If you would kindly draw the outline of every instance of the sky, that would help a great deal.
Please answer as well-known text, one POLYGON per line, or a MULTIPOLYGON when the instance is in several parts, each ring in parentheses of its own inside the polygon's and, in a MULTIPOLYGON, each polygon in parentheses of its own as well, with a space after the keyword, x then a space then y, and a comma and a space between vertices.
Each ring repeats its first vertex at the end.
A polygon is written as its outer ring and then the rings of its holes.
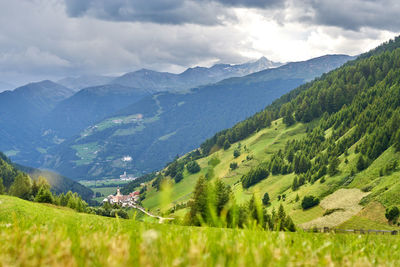
POLYGON ((216 63, 241 63, 264 56, 271 60, 280 62, 299 61, 327 54, 343 54, 356 55, 366 51, 397 35, 400 30, 400 1, 396 0, 231 0, 12 0, 0 0, 0 84, 19 85, 29 82, 47 79, 57 80, 63 77, 85 75, 118 75, 143 68, 178 73, 189 67, 200 66, 210 66, 216 63))

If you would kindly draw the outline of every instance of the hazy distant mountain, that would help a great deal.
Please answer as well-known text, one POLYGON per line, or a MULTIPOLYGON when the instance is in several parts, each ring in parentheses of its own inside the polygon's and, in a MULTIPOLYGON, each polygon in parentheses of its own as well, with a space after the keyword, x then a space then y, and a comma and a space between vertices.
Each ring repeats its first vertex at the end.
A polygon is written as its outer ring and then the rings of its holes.
POLYGON ((185 153, 199 146, 201 142, 223 129, 230 127, 236 123, 259 111, 277 98, 303 83, 333 69, 340 66, 353 57, 342 55, 330 55, 301 62, 290 63, 277 68, 265 70, 242 77, 226 79, 218 83, 197 88, 185 93, 164 92, 149 96, 82 131, 79 136, 73 138, 54 148, 46 159, 45 167, 55 169, 64 175, 72 178, 116 176, 126 170, 131 173, 139 173, 158 169, 177 155, 185 153), (133 161, 124 161, 123 157, 129 155, 133 161))
POLYGON ((0 81, 0 92, 7 91, 5 90, 10 90, 14 88, 15 88, 15 86, 7 82, 0 81))
POLYGON ((44 131, 48 131, 56 135, 60 138, 65 138, 78 133, 83 129, 103 118, 129 105, 138 101, 145 96, 150 94, 144 90, 135 88, 108 84, 110 85, 105 85, 86 88, 81 90, 70 98, 66 99, 58 104, 45 119, 45 127, 44 131))
POLYGON ((56 83, 47 80, 40 82, 27 84, 12 91, 7 91, 0 93, 0 150, 6 152, 13 149, 16 154, 22 148, 26 147, 28 152, 31 148, 40 147, 42 140, 40 133, 40 124, 45 115, 54 108, 56 104, 69 97, 73 94, 72 90, 56 83))
POLYGON ((67 77, 62 79, 56 82, 64 86, 72 89, 76 91, 80 91, 79 90, 84 88, 102 85, 110 83, 114 78, 114 77, 103 76, 97 75, 82 75, 84 76, 74 77, 67 77))
POLYGON ((270 68, 279 67, 282 63, 273 62, 263 57, 256 61, 243 64, 234 65, 228 64, 218 64, 209 68, 201 67, 190 68, 179 74, 174 74, 166 72, 160 72, 144 69, 126 74, 114 79, 112 83, 139 88, 143 88, 152 92, 165 91, 176 91, 188 89, 203 85, 217 82, 230 77, 239 77, 270 68))

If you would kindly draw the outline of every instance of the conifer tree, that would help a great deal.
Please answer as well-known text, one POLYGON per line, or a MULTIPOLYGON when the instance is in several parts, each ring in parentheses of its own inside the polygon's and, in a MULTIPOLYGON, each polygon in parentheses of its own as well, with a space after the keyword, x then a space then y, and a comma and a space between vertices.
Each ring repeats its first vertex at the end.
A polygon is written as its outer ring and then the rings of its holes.
POLYGON ((222 211, 229 201, 231 193, 231 191, 230 187, 226 185, 219 179, 218 178, 215 182, 214 188, 215 192, 215 203, 218 217, 219 216, 220 216, 222 211))
POLYGON ((2 178, 0 176, 0 194, 3 194, 5 191, 5 187, 4 187, 2 178))
POLYGON ((297 177, 295 177, 292 184, 292 190, 295 191, 297 190, 299 186, 297 177))
POLYGON ((12 185, 11 186, 9 191, 11 195, 16 196, 20 198, 28 200, 30 198, 32 190, 31 187, 31 179, 27 175, 20 173, 16 176, 16 177, 12 185))
POLYGON ((201 223, 201 219, 205 222, 208 218, 208 185, 207 181, 204 176, 200 176, 196 184, 193 194, 193 200, 190 205, 190 209, 189 216, 190 224, 199 226, 201 223))
POLYGON ((268 206, 270 203, 270 198, 268 192, 266 192, 263 197, 262 201, 265 206, 268 206))
POLYGON ((45 186, 41 186, 34 200, 37 202, 44 203, 48 203, 53 204, 54 202, 54 198, 52 194, 49 189, 45 186))

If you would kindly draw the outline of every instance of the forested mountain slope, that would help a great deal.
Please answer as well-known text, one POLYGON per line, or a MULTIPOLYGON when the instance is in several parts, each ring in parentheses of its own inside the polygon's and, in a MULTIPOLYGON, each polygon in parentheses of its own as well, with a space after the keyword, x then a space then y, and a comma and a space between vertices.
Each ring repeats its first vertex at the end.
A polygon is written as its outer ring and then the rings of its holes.
POLYGON ((83 129, 112 114, 119 110, 124 108, 138 101, 144 97, 151 95, 145 90, 113 84, 108 84, 106 85, 97 86, 82 89, 71 97, 58 104, 46 117, 43 124, 44 131, 49 131, 54 135, 56 135, 61 138, 68 138, 78 133, 83 129))
MULTIPOLYGON (((50 81, 44 81, 33 83, 17 88, 12 91, 6 91, 0 94, 0 150, 5 152, 10 150, 10 154, 15 154, 29 152, 33 147, 33 150, 42 146, 44 142, 41 129, 41 123, 43 119, 58 103, 72 95, 73 91, 70 89, 50 81)), ((37 150, 36 157, 40 154, 37 150)))
POLYGON ((114 176, 127 171, 134 174, 151 171, 161 168, 165 163, 172 160, 178 154, 182 154, 197 147, 201 141, 224 128, 228 127, 260 110, 277 98, 299 85, 310 79, 339 66, 352 57, 341 55, 330 55, 302 62, 290 63, 281 67, 267 70, 244 77, 226 80, 216 84, 197 88, 186 92, 178 93, 164 92, 148 97, 119 111, 112 116, 86 129, 79 136, 69 140, 51 151, 52 157, 47 157, 45 164, 46 168, 54 169, 67 176, 76 178, 114 176), (123 161, 124 156, 130 156, 132 161, 123 161))
POLYGON ((280 66, 282 64, 269 61, 265 57, 256 61, 238 65, 218 64, 209 68, 197 67, 188 69, 180 74, 164 73, 147 70, 141 70, 117 77, 86 75, 61 79, 58 84, 48 81, 28 84, 17 89, 0 94, 0 100, 3 104, 0 108, 0 123, 4 126, 0 130, 0 149, 19 163, 31 166, 40 167, 45 159, 49 149, 61 143, 66 139, 78 134, 87 127, 112 114, 136 102, 145 96, 149 96, 156 91, 172 90, 177 91, 222 80, 223 78, 241 76, 269 68, 280 66))
POLYGON ((47 180, 51 187, 51 191, 57 194, 66 193, 70 191, 78 193, 85 201, 91 202, 91 198, 93 197, 93 191, 86 187, 76 182, 52 172, 37 169, 16 164, 12 162, 0 151, 0 194, 8 191, 15 180, 19 176, 25 177, 28 175, 34 180, 38 180, 40 176, 47 180))
POLYGON ((201 149, 188 154, 172 163, 151 183, 147 187, 147 196, 143 203, 146 207, 156 209, 160 203, 158 189, 163 180, 173 180, 171 207, 182 207, 191 197, 191 193, 198 178, 203 175, 209 179, 220 178, 226 183, 231 185, 237 199, 243 202, 249 199, 255 191, 262 198, 267 192, 271 204, 270 208, 276 208, 282 203, 297 225, 306 227, 319 226, 352 227, 389 227, 384 211, 394 205, 400 205, 400 174, 398 166, 400 146, 400 38, 396 38, 312 82, 302 86, 285 95, 261 112, 227 130, 218 133, 201 145, 201 149), (197 161, 199 168, 193 170, 193 161, 197 161))

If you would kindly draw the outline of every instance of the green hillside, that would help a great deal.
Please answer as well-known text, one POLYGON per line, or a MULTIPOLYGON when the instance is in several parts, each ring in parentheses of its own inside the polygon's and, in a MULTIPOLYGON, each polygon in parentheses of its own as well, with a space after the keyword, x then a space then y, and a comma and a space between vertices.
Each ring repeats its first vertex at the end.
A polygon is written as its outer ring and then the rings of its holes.
POLYGON ((14 163, 0 151, 0 182, 2 181, 6 189, 8 189, 14 181, 16 177, 20 174, 24 173, 28 174, 30 178, 37 181, 41 177, 45 178, 51 187, 51 191, 57 194, 66 193, 70 191, 78 193, 81 197, 89 203, 91 203, 94 192, 90 189, 81 184, 70 179, 53 172, 24 166, 14 163))
MULTIPOLYGON (((201 148, 173 162, 161 172, 158 181, 173 179, 170 207, 184 203, 191 199, 193 190, 197 180, 202 175, 210 179, 220 178, 227 184, 231 185, 236 200, 243 203, 250 199, 254 193, 261 198, 267 192, 271 200, 270 211, 282 204, 291 216, 296 224, 305 228, 317 226, 389 229, 398 226, 389 225, 385 217, 386 208, 400 205, 400 171, 398 167, 400 143, 400 38, 396 38, 314 81, 296 89, 275 102, 263 111, 227 130, 220 132, 202 144, 201 148), (305 196, 315 196, 320 204, 308 209, 301 205, 305 196), (187 171, 188 163, 195 159, 201 168, 200 172, 192 174, 187 171), (229 167, 233 162, 237 163, 237 169, 229 167), (268 175, 256 175, 257 171, 268 175)), ((143 205, 149 209, 158 210, 160 201, 160 191, 149 183, 143 205)), ((183 215, 186 210, 179 210, 178 214, 183 215)))
POLYGON ((300 85, 351 60, 353 57, 342 55, 328 55, 304 61, 289 63, 277 68, 269 69, 242 77, 227 79, 215 84, 211 84, 180 92, 161 92, 144 98, 93 124, 75 136, 49 151, 43 166, 47 168, 56 170, 62 174, 77 180, 83 179, 115 178, 125 171, 130 174, 139 175, 160 169, 168 162, 174 159, 177 154, 181 155, 196 148, 207 138, 219 131, 232 126, 236 123, 254 114, 276 99, 300 85), (133 159, 127 162, 122 159, 127 155, 133 159))
POLYGON ((398 236, 382 235, 369 236, 299 233, 268 232, 251 229, 246 230, 190 227, 160 224, 143 223, 132 220, 125 220, 78 213, 69 209, 30 202, 7 196, 0 196, 0 263, 5 266, 152 266, 285 266, 299 264, 310 266, 321 265, 365 266, 374 265, 397 266, 400 262, 399 253, 393 253, 400 245, 398 236))

